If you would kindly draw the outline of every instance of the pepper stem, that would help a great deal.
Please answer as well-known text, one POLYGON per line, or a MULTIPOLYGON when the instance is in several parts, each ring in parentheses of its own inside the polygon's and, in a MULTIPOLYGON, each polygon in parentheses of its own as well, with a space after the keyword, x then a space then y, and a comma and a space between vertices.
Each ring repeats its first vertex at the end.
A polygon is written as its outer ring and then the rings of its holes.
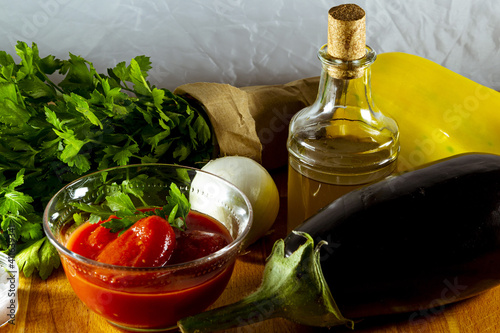
POLYGON ((277 317, 286 318, 297 323, 314 326, 328 327, 342 325, 353 326, 353 322, 342 316, 332 296, 322 273, 319 258, 319 248, 325 243, 319 243, 315 249, 312 237, 305 233, 298 233, 306 238, 306 242, 289 256, 285 257, 285 244, 283 240, 279 240, 274 244, 272 252, 268 259, 264 270, 262 283, 258 290, 237 302, 182 319, 177 323, 182 333, 195 333, 210 332, 231 328, 244 326, 277 317))

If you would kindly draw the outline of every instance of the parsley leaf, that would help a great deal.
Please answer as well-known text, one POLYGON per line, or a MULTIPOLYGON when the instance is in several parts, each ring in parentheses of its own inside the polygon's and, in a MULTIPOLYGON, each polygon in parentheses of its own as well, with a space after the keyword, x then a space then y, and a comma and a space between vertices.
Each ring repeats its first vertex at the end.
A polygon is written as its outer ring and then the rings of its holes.
POLYGON ((170 212, 168 216, 168 222, 173 226, 181 230, 185 229, 185 218, 188 214, 190 209, 190 204, 187 198, 181 193, 179 188, 173 182, 170 187, 169 196, 167 200, 168 202, 162 209, 163 212, 170 212))
POLYGON ((40 266, 39 252, 42 245, 45 241, 45 238, 35 241, 29 246, 24 249, 17 254, 16 258, 16 262, 18 266, 20 271, 23 271, 24 275, 28 277, 40 266))
POLYGON ((38 239, 43 237, 42 225, 40 223, 36 223, 28 221, 26 221, 22 224, 20 232, 22 239, 27 240, 34 239, 38 239))
POLYGON ((132 201, 128 195, 122 192, 118 192, 106 197, 107 206, 118 216, 128 216, 133 214, 136 212, 136 208, 132 201))
POLYGON ((40 261, 39 274, 42 279, 47 279, 54 269, 56 269, 59 267, 60 261, 58 257, 57 250, 51 245, 49 241, 45 238, 45 240, 40 249, 38 254, 40 261))
POLYGON ((28 277, 37 269, 41 278, 46 280, 53 270, 59 267, 60 261, 56 250, 50 243, 45 236, 26 247, 18 253, 15 259, 20 271, 23 271, 24 275, 28 277))

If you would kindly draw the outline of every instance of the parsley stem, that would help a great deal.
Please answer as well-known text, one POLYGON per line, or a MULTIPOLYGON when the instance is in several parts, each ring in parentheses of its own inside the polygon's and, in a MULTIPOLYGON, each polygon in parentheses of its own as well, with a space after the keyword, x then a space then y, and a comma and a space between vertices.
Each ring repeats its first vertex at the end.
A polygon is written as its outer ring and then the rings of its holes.
POLYGON ((37 69, 39 74, 42 75, 45 80, 46 83, 50 86, 56 91, 60 92, 62 94, 66 93, 58 86, 59 85, 54 84, 46 74, 40 68, 38 63, 34 63, 37 69))
POLYGON ((16 84, 15 86, 16 92, 19 98, 19 100, 23 107, 26 108, 26 106, 24 102, 24 98, 21 93, 19 86, 16 84))

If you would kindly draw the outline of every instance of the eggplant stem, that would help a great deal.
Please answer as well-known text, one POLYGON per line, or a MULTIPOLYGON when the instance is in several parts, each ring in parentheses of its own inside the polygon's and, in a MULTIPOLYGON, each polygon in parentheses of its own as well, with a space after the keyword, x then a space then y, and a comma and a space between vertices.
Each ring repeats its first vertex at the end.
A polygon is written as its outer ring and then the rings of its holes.
POLYGON ((278 240, 274 245, 272 252, 267 261, 264 271, 262 283, 257 291, 234 303, 189 317, 183 319, 178 322, 179 329, 185 333, 195 333, 212 332, 225 329, 244 326, 277 317, 285 318, 298 323, 306 325, 328 327, 340 325, 346 325, 352 328, 354 322, 343 317, 334 300, 322 273, 319 258, 319 248, 323 243, 315 247, 311 236, 305 233, 299 232, 307 240, 294 252, 290 256, 285 257, 285 244, 283 240, 278 240))
POLYGON ((204 332, 210 332, 249 325, 269 319, 282 316, 279 305, 280 299, 273 299, 259 292, 256 292, 235 303, 212 310, 204 312, 194 316, 183 319, 178 324, 179 329, 184 333, 191 332, 203 333, 204 332))

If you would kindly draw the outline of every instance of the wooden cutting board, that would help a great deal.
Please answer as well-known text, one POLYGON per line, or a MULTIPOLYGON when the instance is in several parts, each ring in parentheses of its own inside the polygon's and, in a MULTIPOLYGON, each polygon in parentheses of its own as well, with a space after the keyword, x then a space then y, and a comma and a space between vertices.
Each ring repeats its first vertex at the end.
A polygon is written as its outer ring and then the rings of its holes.
MULTIPOLYGON (((61 267, 45 281, 35 276, 20 279, 19 306, 14 325, 8 324, 0 328, 0 332, 13 333, 61 333, 74 332, 107 333, 126 332, 111 325, 103 319, 86 308, 73 292, 61 267)), ((354 332, 391 333, 419 333, 458 332, 463 333, 500 332, 500 287, 486 292, 476 297, 447 307, 408 314, 367 319, 357 324, 354 332)), ((234 302, 257 288, 259 284, 266 259, 276 239, 284 237, 286 233, 286 169, 272 173, 281 193, 280 213, 271 233, 253 245, 238 259, 233 276, 227 288, 214 307, 234 302)), ((329 330, 298 325, 282 319, 273 319, 267 321, 227 331, 231 333, 251 333, 256 332, 297 333, 325 332, 336 333, 353 332, 345 327, 336 327, 329 330)))

